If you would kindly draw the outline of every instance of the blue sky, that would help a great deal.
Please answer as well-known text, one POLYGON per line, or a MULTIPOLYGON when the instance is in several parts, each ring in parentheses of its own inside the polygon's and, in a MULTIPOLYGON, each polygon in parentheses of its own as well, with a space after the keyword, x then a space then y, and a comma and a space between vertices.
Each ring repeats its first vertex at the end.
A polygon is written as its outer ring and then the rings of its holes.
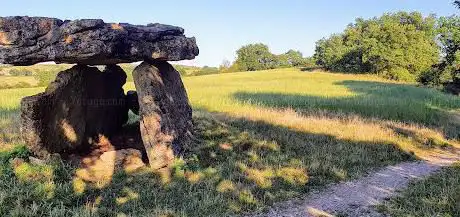
POLYGON ((233 60, 237 49, 243 45, 250 43, 260 42, 268 44, 273 53, 282 53, 290 49, 300 50, 306 56, 312 55, 316 41, 335 32, 340 32, 357 17, 367 18, 381 15, 385 12, 402 10, 409 11, 417 10, 426 15, 434 13, 440 16, 452 15, 458 11, 451 5, 452 0, 354 0, 346 1, 332 0, 328 1, 290 0, 269 1, 265 0, 202 0, 192 1, 118 0, 105 1, 99 0, 66 0, 62 1, 50 0, 3 0, 0 9, 0 16, 24 15, 56 17, 62 19, 97 18, 103 19, 107 22, 128 22, 133 24, 162 23, 180 26, 186 29, 186 35, 196 37, 200 50, 200 56, 186 64, 218 66, 224 59, 233 60))

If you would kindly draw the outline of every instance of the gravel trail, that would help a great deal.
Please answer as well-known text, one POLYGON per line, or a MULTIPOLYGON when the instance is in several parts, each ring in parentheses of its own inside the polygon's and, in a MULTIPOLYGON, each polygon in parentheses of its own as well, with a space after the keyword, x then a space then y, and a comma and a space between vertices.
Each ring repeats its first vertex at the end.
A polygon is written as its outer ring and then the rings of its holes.
POLYGON ((366 216, 377 217, 383 215, 375 211, 373 207, 394 194, 398 191, 406 187, 411 180, 423 178, 434 173, 443 167, 451 164, 460 159, 460 156, 453 158, 445 158, 440 161, 427 161, 407 162, 396 165, 386 167, 367 176, 354 180, 333 185, 321 191, 313 192, 302 199, 287 201, 276 204, 266 212, 252 215, 250 216, 267 217, 330 216, 366 216))

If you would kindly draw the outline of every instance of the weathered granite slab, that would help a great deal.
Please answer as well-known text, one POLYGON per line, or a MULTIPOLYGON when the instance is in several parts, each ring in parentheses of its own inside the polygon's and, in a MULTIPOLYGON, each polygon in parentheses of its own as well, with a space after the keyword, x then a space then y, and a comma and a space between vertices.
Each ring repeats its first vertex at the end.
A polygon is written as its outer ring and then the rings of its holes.
POLYGON ((65 21, 55 18, 17 16, 13 17, 0 17, 0 64, 25 65, 31 65, 36 63, 54 61, 58 63, 64 63, 92 65, 106 65, 151 60, 177 61, 187 59, 193 59, 200 53, 194 38, 186 38, 182 28, 173 26, 160 24, 134 25, 123 23, 107 23, 99 19, 88 19, 65 21))

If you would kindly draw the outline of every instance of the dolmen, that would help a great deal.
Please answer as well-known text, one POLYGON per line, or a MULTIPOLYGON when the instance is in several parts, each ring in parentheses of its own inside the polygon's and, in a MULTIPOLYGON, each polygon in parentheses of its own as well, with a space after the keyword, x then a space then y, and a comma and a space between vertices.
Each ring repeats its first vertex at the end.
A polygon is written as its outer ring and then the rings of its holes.
POLYGON ((54 154, 65 155, 85 146, 89 146, 102 137, 109 137, 118 132, 127 121, 129 109, 140 116, 140 132, 150 165, 154 169, 164 168, 171 164, 175 156, 180 155, 190 146, 192 134, 192 112, 184 86, 177 70, 168 62, 195 58, 200 53, 194 38, 186 38, 182 28, 163 24, 133 25, 125 23, 106 23, 101 19, 62 20, 54 18, 18 16, 14 17, 0 17, 0 63, 21 66, 52 61, 59 63, 75 64, 72 68, 58 73, 55 81, 50 84, 43 93, 21 99, 21 130, 23 138, 32 153, 41 158, 47 158, 54 154), (132 72, 135 85, 137 91, 130 91, 126 95, 123 89, 127 76, 121 67, 115 64, 141 62, 132 72))

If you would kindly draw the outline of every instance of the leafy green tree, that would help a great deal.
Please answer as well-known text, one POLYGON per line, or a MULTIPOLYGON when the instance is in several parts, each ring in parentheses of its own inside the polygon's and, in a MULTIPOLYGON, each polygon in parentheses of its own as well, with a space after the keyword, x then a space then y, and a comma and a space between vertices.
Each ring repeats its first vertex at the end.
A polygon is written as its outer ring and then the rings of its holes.
POLYGON ((342 34, 335 34, 327 38, 317 42, 316 48, 314 56, 318 64, 329 70, 362 73, 369 73, 378 74, 391 79, 400 80, 414 80, 423 72, 430 69, 433 64, 437 63, 439 56, 438 48, 434 40, 436 19, 432 16, 424 17, 418 12, 409 13, 403 12, 389 13, 382 16, 366 20, 361 18, 356 19, 355 23, 349 25, 342 34))
POLYGON ((316 68, 317 66, 316 61, 314 57, 306 57, 305 56, 304 61, 302 65, 304 67, 316 68))
POLYGON ((277 57, 271 53, 267 45, 259 43, 257 44, 250 44, 242 47, 236 51, 237 55, 236 63, 241 71, 252 71, 270 69, 276 68, 278 64, 277 57))
POLYGON ((460 60, 460 16, 452 16, 450 17, 441 17, 439 21, 439 32, 438 39, 441 44, 442 50, 445 56, 444 60, 445 62, 443 66, 447 69, 452 71, 452 78, 455 83, 460 83, 460 76, 459 72, 460 60))
POLYGON ((291 67, 291 65, 289 61, 289 57, 285 54, 281 54, 276 56, 277 60, 277 68, 286 68, 291 67))
POLYGON ((235 62, 224 72, 227 73, 237 72, 241 71, 240 68, 236 62, 235 62))
MULTIPOLYGON (((436 40, 440 47, 442 56, 441 62, 433 66, 432 69, 424 73, 419 79, 420 82, 427 85, 436 86, 444 86, 450 89, 454 89, 460 90, 460 17, 455 15, 447 17, 439 17, 437 24, 437 31, 436 40)), ((460 1, 455 1, 453 5, 460 9, 460 1)))
POLYGON ((305 60, 302 53, 300 51, 292 50, 292 49, 290 50, 284 54, 287 58, 287 60, 290 66, 297 67, 303 65, 305 62, 305 60))
POLYGON ((343 36, 338 34, 333 34, 328 38, 324 38, 316 42, 316 47, 314 57, 317 61, 317 64, 323 66, 329 70, 336 70, 340 68, 339 63, 345 53, 346 48, 343 42, 343 36))
POLYGON ((305 65, 305 58, 303 58, 303 54, 299 51, 293 50, 292 49, 287 52, 283 54, 277 56, 277 67, 283 68, 290 67, 297 67, 305 65))

